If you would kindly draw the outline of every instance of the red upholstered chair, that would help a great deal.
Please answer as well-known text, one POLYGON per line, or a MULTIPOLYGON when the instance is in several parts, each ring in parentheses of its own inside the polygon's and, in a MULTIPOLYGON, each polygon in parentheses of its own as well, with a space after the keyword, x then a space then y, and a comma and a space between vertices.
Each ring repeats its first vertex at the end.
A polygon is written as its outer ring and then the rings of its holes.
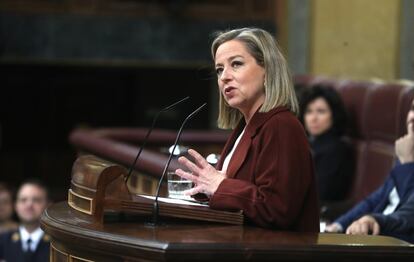
POLYGON ((344 212, 354 204, 367 196, 382 184, 392 168, 395 162, 394 145, 394 141, 406 133, 406 128, 405 119, 414 97, 414 86, 411 84, 394 84, 364 81, 339 80, 318 76, 319 77, 305 76, 298 76, 293 79, 302 88, 309 88, 315 85, 321 85, 336 89, 342 98, 349 118, 347 131, 345 139, 351 143, 354 152, 355 166, 352 183, 346 200, 340 203, 328 204, 324 207, 322 216, 328 219, 332 219, 344 212))
POLYGON ((356 157, 356 165, 357 167, 354 181, 350 195, 354 201, 358 201, 362 199, 381 185, 389 173, 395 162, 394 141, 406 133, 406 116, 409 110, 414 94, 413 86, 408 86, 400 84, 377 84, 370 87, 365 96, 361 118, 360 135, 354 138, 357 152, 356 157))

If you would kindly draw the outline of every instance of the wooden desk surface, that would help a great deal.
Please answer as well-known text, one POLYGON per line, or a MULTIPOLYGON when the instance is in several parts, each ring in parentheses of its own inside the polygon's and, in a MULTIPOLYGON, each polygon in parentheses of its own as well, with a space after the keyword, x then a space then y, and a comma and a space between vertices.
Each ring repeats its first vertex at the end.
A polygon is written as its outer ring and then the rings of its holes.
MULTIPOLYGON (((226 225, 188 221, 170 220, 159 226, 155 227, 146 226, 144 217, 135 217, 133 221, 109 221, 102 225, 91 223, 84 219, 81 214, 71 209, 64 201, 53 205, 47 209, 42 218, 42 227, 52 238, 52 246, 58 254, 71 254, 75 257, 96 261, 139 261, 208 260, 249 260, 301 261, 414 261, 414 246, 406 242, 394 238, 381 236, 354 236, 339 234, 309 234, 275 231, 254 227, 226 225)), ((50 261, 62 261, 57 259, 50 261)))

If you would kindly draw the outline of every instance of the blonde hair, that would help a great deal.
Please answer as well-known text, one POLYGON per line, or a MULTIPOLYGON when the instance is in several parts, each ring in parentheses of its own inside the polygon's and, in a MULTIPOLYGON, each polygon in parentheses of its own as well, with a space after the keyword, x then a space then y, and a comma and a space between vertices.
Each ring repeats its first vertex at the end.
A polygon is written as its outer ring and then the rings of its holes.
MULTIPOLYGON (((255 59, 258 65, 262 66, 265 70, 265 79, 264 83, 265 95, 265 101, 258 112, 267 112, 276 107, 281 106, 285 106, 297 115, 299 111, 298 103, 293 86, 290 72, 286 60, 283 55, 277 42, 267 31, 256 28, 242 28, 218 33, 212 44, 211 49, 213 60, 215 60, 216 52, 219 46, 226 42, 233 40, 237 40, 244 44, 247 50, 255 59)), ((220 128, 227 129, 231 129, 235 127, 243 116, 240 111, 229 106, 220 91, 218 126, 220 128)))

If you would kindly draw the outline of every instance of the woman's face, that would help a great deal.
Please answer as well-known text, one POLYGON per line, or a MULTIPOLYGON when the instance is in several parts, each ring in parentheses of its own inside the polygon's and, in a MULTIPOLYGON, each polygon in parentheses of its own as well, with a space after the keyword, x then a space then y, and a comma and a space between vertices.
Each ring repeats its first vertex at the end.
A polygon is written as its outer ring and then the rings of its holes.
POLYGON ((327 102, 324 98, 320 97, 313 100, 307 105, 306 110, 304 116, 305 127, 308 132, 311 136, 317 136, 322 134, 328 130, 332 127, 332 113, 330 108, 327 102))
POLYGON ((11 218, 13 214, 13 201, 11 195, 8 191, 1 191, 0 194, 0 222, 4 222, 11 219, 11 218))
POLYGON ((241 111, 245 115, 251 115, 263 104, 265 97, 264 84, 265 70, 262 66, 258 65, 255 59, 247 50, 245 46, 242 42, 235 40, 231 40, 220 45, 216 51, 215 62, 215 66, 218 78, 218 84, 220 91, 228 105, 241 111))

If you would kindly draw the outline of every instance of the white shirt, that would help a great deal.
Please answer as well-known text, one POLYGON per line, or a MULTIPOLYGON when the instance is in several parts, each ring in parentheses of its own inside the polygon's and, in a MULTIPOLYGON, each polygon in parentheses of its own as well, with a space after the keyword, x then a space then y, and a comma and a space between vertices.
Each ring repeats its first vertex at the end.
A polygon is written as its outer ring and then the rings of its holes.
POLYGON ((30 237, 31 240, 30 249, 33 253, 36 250, 37 246, 41 239, 44 233, 40 227, 38 228, 30 234, 23 226, 20 226, 19 229, 21 240, 23 251, 27 251, 28 250, 28 246, 27 242, 30 237))
POLYGON ((400 202, 400 199, 398 195, 396 187, 394 187, 390 193, 389 196, 389 203, 386 207, 382 213, 385 215, 387 215, 393 213, 397 207, 400 202))
POLYGON ((226 157, 223 163, 222 170, 220 170, 224 173, 226 172, 230 161, 233 155, 236 148, 240 141, 242 136, 243 136, 245 129, 245 127, 239 136, 236 140, 232 149, 226 157))

